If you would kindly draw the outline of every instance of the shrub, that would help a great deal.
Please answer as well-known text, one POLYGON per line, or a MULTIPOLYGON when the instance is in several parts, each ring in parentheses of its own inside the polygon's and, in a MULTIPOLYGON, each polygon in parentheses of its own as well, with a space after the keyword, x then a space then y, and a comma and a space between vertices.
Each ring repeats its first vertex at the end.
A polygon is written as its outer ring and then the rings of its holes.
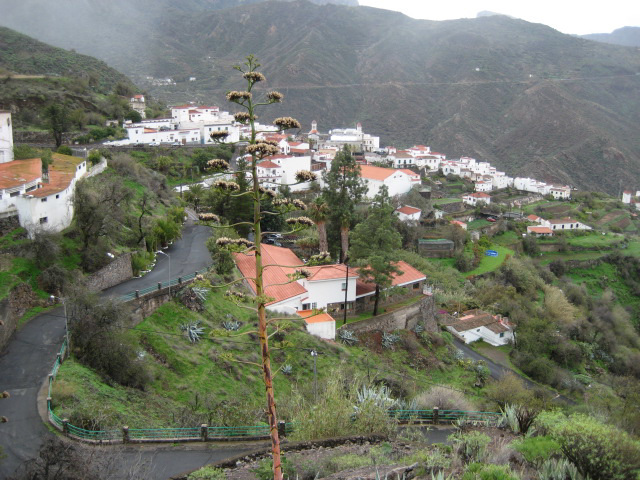
POLYGON ((45 292, 56 295, 60 295, 65 289, 67 285, 67 273, 60 265, 52 265, 43 271, 38 278, 38 282, 40 286, 45 292))
POLYGON ((592 480, 627 480, 635 477, 638 469, 640 469, 640 442, 631 438, 627 433, 612 426, 603 424, 592 418, 584 415, 575 415, 550 427, 551 435, 559 444, 562 452, 576 467, 583 476, 587 476, 592 480))
POLYGON ((91 165, 95 165, 99 163, 101 160, 101 155, 99 151, 97 150, 91 150, 88 155, 88 159, 91 164, 91 165))
POLYGON ((326 469, 331 473, 337 473, 345 470, 357 468, 372 465, 372 460, 367 456, 355 454, 346 454, 330 458, 326 465, 326 469))
POLYGON ((187 476, 187 480, 226 480, 226 475, 224 470, 210 466, 206 466, 194 472, 193 472, 187 476))
MULTIPOLYGON (((257 467, 251 470, 256 476, 258 480, 273 480, 273 460, 269 458, 261 461, 257 467)), ((292 479, 296 477, 296 472, 294 467, 285 456, 281 456, 281 462, 283 478, 287 478, 292 479)))
POLYGON ((494 401, 502 408, 509 404, 519 404, 528 401, 531 397, 531 392, 525 386, 523 382, 519 377, 509 371, 497 381, 493 381, 487 386, 486 391, 488 398, 494 401))
POLYGON ((73 155, 73 151, 72 150, 69 146, 65 145, 61 145, 61 146, 57 148, 56 152, 63 155, 67 155, 69 156, 73 155))
POLYGON ((513 448, 522 454, 527 461, 537 467, 554 455, 560 453, 560 445, 549 436, 538 436, 536 437, 532 437, 524 438, 519 441, 513 443, 513 448))
POLYGON ((449 436, 449 440, 454 444, 458 454, 465 463, 480 461, 486 456, 486 449, 491 440, 489 436, 479 431, 473 431, 468 433, 456 433, 449 436))
POLYGON ((479 463, 473 463, 468 466, 466 473, 461 478, 464 480, 519 480, 519 476, 512 472, 508 465, 487 465, 479 463))
POLYGON ((416 396, 414 400, 419 409, 433 409, 435 406, 442 410, 456 410, 471 411, 475 409, 462 392, 439 386, 434 386, 429 390, 421 393, 416 396))

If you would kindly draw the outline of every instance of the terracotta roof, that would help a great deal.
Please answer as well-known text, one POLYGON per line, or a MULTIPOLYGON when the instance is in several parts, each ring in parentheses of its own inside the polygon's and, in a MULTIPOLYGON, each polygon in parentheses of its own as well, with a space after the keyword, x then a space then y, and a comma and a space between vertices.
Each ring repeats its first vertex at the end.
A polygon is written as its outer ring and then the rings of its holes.
MULTIPOLYGON (((398 274, 392 274, 392 286, 401 286, 423 280, 426 280, 426 276, 421 272, 403 261, 394 262, 394 265, 399 269, 400 273, 398 274)), ((366 282, 359 277, 356 281, 356 297, 366 295, 373 294, 375 291, 375 283, 366 282)))
POLYGON ((540 234, 552 234, 553 232, 550 228, 546 227, 527 226, 527 231, 530 232, 540 234))
POLYGON ((424 145, 417 145, 412 147, 411 148, 411 149, 420 150, 425 150, 429 148, 424 145))
POLYGON ((463 312, 463 316, 451 322, 445 322, 459 332, 463 332, 482 327, 488 328, 490 330, 495 333, 502 333, 510 330, 508 319, 499 316, 495 316, 487 312, 478 309, 469 311, 463 312))
POLYGON ((405 151, 400 151, 402 152, 398 152, 395 154, 396 158, 414 158, 413 156, 405 151))
POLYGON ((188 109, 193 108, 193 105, 186 104, 184 105, 174 106, 170 108, 172 109, 188 109))
MULTIPOLYGON (((311 276, 306 280, 311 281, 318 281, 336 279, 344 279, 346 276, 346 266, 343 264, 339 264, 335 265, 327 265, 308 267, 304 267, 311 272, 311 276)), ((358 277, 358 273, 352 267, 349 271, 349 278, 358 277)))
POLYGON ((299 148, 291 147, 290 150, 291 152, 296 153, 305 153, 309 151, 309 149, 305 148, 299 148))
POLYGON ((268 160, 264 160, 259 163, 258 164, 259 167, 266 168, 281 168, 281 166, 272 162, 268 160))
POLYGON ((41 167, 41 160, 38 158, 31 158, 33 159, 16 160, 9 162, 0 164, 0 189, 8 189, 29 183, 41 177, 42 176, 41 167))
MULTIPOLYGON (((477 192, 467 195, 468 196, 478 198, 490 198, 490 195, 487 194, 483 192, 477 192)), ((481 183, 480 181, 479 183, 481 183)))
POLYGON ((411 170, 407 169, 400 169, 400 171, 401 171, 412 177, 416 177, 420 178, 420 175, 417 173, 411 170))
POLYGON ((395 211, 402 213, 406 215, 411 215, 417 213, 421 213, 421 209, 414 207, 406 205, 399 208, 395 211))
POLYGON ((296 313, 304 319, 307 324, 319 323, 330 322, 335 322, 335 320, 332 316, 327 313, 322 311, 316 311, 314 314, 314 310, 303 310, 296 313))
POLYGON ((537 222, 541 220, 542 220, 542 218, 536 215, 535 215, 532 214, 527 216, 527 219, 533 222, 537 222))
MULTIPOLYGON (((54 161, 49 166, 49 182, 40 184, 39 188, 27 194, 37 198, 45 197, 62 191, 69 187, 71 183, 76 176, 78 165, 86 161, 84 158, 76 157, 54 153, 53 156, 54 161)), ((86 174, 86 169, 83 174, 86 174)))
POLYGON ((634 192, 626 190, 622 193, 627 194, 631 194, 634 192))
POLYGON ((384 180, 395 173, 398 170, 368 165, 360 165, 361 173, 361 177, 364 178, 383 181, 384 180))
POLYGON ((549 220, 549 223, 552 224, 557 224, 576 223, 580 223, 576 220, 572 219, 568 217, 566 217, 562 219, 553 219, 549 220))
MULTIPOLYGON (((275 299, 266 305, 270 305, 308 292, 301 284, 296 281, 291 282, 287 274, 293 274, 296 268, 288 267, 282 267, 279 265, 285 265, 302 266, 302 261, 289 249, 265 244, 261 244, 262 254, 262 261, 264 266, 263 277, 266 295, 275 299)), ((255 252, 248 253, 235 253, 233 254, 237 267, 246 279, 255 294, 256 288, 255 282, 250 278, 255 277, 255 252)))

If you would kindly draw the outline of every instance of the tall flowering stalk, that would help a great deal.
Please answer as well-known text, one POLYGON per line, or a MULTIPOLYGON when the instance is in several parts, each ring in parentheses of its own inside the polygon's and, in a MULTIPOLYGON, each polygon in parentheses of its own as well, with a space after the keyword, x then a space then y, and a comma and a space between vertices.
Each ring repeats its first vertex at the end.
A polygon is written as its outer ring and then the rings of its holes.
MULTIPOLYGON (((251 127, 251 134, 246 151, 251 157, 251 169, 253 181, 251 194, 253 202, 253 228, 256 240, 254 245, 256 274, 255 279, 256 297, 258 321, 258 331, 262 360, 262 371, 267 403, 267 414, 272 445, 273 467, 274 480, 282 480, 280 442, 277 426, 277 416, 267 330, 266 305, 268 298, 265 293, 265 287, 263 277, 263 269, 261 240, 261 197, 267 193, 259 186, 257 166, 261 159, 279 152, 278 147, 269 142, 256 140, 256 109, 265 106, 282 101, 283 95, 275 91, 270 92, 261 100, 257 100, 252 92, 253 88, 258 82, 265 81, 264 75, 256 70, 260 65, 254 56, 250 54, 242 66, 233 67, 242 73, 247 83, 246 91, 231 91, 227 93, 227 99, 246 110, 235 114, 235 120, 251 127)), ((283 129, 300 128, 300 124, 295 119, 288 117, 275 119, 274 124, 283 129)))

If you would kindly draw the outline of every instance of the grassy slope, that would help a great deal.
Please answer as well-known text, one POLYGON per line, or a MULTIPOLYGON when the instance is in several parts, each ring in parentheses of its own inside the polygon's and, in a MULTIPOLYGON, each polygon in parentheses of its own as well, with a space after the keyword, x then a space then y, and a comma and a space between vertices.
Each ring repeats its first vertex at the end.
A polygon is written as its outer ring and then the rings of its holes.
MULTIPOLYGON (((255 342, 245 335, 229 338, 211 336, 212 329, 219 329, 228 313, 243 322, 241 332, 255 329, 247 311, 225 300, 221 292, 209 294, 206 314, 199 315, 175 303, 164 305, 131 332, 140 343, 144 358, 155 378, 146 392, 106 385, 90 370, 72 361, 63 364, 54 389, 54 407, 58 415, 73 417, 73 411, 85 413, 95 411, 95 415, 104 419, 102 425, 120 426, 125 423, 132 427, 156 427, 173 425, 184 405, 231 402, 241 399, 261 406, 264 389, 259 371, 254 365, 229 360, 225 355, 229 354, 245 362, 259 362, 259 351, 255 342), (192 346, 181 333, 179 327, 182 322, 199 319, 205 328, 207 338, 192 346)), ((400 385, 409 394, 426 389, 434 382, 452 384, 459 388, 471 389, 476 375, 458 367, 445 367, 438 359, 446 356, 446 347, 430 347, 418 342, 412 332, 401 332, 402 339, 393 351, 382 349, 373 337, 364 340, 371 348, 364 345, 351 347, 322 341, 306 333, 297 322, 281 343, 272 340, 272 364, 275 370, 283 364, 292 365, 292 375, 277 374, 275 380, 276 398, 284 399, 294 388, 309 393, 313 384, 313 361, 309 353, 312 348, 320 352, 316 360, 319 379, 330 374, 334 367, 347 368, 371 379, 381 379, 392 385, 400 385)), ((280 411, 281 416, 287 419, 287 411, 280 411)))

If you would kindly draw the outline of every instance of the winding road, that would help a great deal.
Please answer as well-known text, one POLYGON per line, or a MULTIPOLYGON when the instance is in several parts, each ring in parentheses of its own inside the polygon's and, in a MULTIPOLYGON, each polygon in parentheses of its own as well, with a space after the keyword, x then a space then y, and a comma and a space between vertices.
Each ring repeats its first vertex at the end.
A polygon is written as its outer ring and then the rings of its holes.
MULTIPOLYGON (((8 346, 0 355, 0 391, 6 390, 11 394, 9 399, 0 399, 0 415, 8 418, 8 423, 0 423, 0 443, 6 455, 0 462, 0 479, 9 477, 24 463, 36 457, 43 442, 53 435, 44 423, 38 409, 38 395, 46 391, 42 388, 64 337, 64 315, 61 307, 35 317, 16 332, 8 346)), ((200 467, 206 464, 245 453, 263 445, 255 442, 238 444, 197 444, 129 446, 123 445, 108 447, 109 453, 116 453, 124 469, 140 463, 150 466, 148 478, 161 480, 200 467)), ((212 262, 204 243, 210 234, 210 228, 194 224, 194 215, 190 214, 184 228, 182 238, 164 252, 168 255, 159 255, 154 269, 142 278, 134 278, 104 291, 103 295, 118 296, 184 275, 203 269, 212 262)), ((467 356, 476 360, 485 360, 494 378, 498 378, 510 370, 482 356, 459 341, 456 345, 467 356)), ((526 378, 528 385, 535 385, 526 378)))
MULTIPOLYGON (((63 339, 65 327, 63 309, 59 307, 35 317, 15 333, 7 347, 0 355, 0 391, 9 391, 9 399, 0 399, 0 415, 7 417, 8 423, 0 423, 0 443, 6 455, 0 462, 0 478, 6 478, 14 473, 21 464, 36 457, 41 444, 51 434, 38 412, 38 394, 50 371, 63 339)), ((183 229, 182 237, 164 252, 170 256, 159 255, 155 268, 144 277, 131 279, 104 291, 104 295, 117 296, 169 280, 169 268, 173 278, 206 268, 212 261, 204 243, 210 234, 210 228, 195 224, 191 215, 183 229)), ((153 459, 153 471, 159 473, 152 478, 165 478, 191 468, 196 468, 204 464, 241 453, 238 446, 213 451, 209 448, 191 449, 188 455, 180 454, 181 462, 176 462, 178 454, 183 448, 169 449, 157 447, 153 449, 121 448, 123 455, 130 457, 131 461, 141 455, 143 461, 153 459)))

